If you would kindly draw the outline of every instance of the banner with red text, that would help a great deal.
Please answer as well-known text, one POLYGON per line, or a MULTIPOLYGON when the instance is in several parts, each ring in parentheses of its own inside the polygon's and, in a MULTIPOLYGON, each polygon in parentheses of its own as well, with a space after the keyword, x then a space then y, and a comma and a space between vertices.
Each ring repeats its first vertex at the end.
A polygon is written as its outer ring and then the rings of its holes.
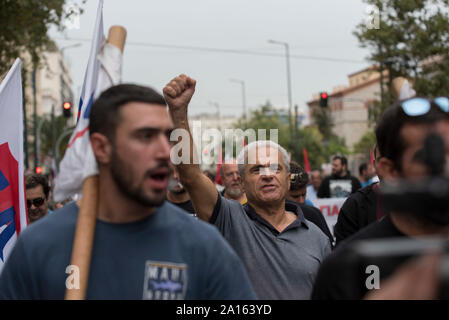
POLYGON ((317 199, 313 201, 314 206, 320 210, 323 215, 333 236, 334 234, 334 227, 337 222, 339 211, 346 199, 347 198, 320 198, 322 199, 317 199))

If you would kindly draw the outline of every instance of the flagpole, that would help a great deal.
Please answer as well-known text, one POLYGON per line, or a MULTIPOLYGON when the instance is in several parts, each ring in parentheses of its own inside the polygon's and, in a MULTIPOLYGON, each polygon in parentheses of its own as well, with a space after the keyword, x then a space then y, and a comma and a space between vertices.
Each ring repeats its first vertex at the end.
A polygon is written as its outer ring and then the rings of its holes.
MULTIPOLYGON (((98 174, 87 178, 83 181, 81 205, 79 211, 72 253, 71 265, 79 267, 79 289, 66 289, 65 300, 84 300, 86 296, 91 257, 92 252, 95 228, 98 209, 99 185, 99 179, 98 174)), ((126 29, 120 26, 112 26, 109 30, 108 38, 107 42, 117 47, 123 53, 126 37, 126 29)))

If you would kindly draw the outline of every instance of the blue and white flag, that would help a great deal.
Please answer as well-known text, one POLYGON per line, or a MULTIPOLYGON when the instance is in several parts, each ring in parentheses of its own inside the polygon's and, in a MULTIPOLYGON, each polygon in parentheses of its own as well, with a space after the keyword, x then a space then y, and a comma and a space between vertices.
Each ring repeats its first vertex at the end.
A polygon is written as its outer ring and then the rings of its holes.
POLYGON ((113 85, 120 83, 121 77, 122 53, 118 48, 105 42, 102 11, 103 7, 103 0, 100 0, 99 3, 89 59, 80 100, 77 124, 75 130, 70 139, 68 147, 60 164, 59 171, 55 181, 55 187, 53 196, 55 201, 61 201, 67 198, 81 193, 82 185, 84 179, 90 176, 98 174, 98 168, 90 145, 88 128, 90 111, 93 102, 104 90, 113 85))
POLYGON ((22 87, 20 65, 20 59, 16 59, 12 67, 0 85, 0 273, 2 269, 6 259, 11 251, 19 234, 28 225, 26 210, 24 187, 23 133, 23 117, 22 94, 22 87))

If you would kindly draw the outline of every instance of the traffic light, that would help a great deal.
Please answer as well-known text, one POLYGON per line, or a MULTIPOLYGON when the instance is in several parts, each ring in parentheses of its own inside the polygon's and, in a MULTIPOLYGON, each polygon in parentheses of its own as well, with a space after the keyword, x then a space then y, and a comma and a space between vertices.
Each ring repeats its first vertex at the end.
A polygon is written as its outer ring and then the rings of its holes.
POLYGON ((328 105, 328 94, 326 92, 322 92, 321 94, 320 92, 320 107, 327 107, 328 105))
POLYGON ((63 113, 64 117, 68 118, 72 117, 71 116, 72 103, 68 101, 65 101, 63 104, 63 113))
POLYGON ((38 166, 38 167, 35 168, 36 175, 37 174, 42 174, 42 170, 43 172, 42 168, 38 166))

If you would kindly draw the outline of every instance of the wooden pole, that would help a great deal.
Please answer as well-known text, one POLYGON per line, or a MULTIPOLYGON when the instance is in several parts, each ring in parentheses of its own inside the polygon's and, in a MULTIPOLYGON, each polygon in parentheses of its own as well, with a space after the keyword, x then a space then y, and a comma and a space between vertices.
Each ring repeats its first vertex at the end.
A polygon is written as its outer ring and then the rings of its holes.
MULTIPOLYGON (((66 289, 65 300, 84 300, 86 296, 93 244, 98 207, 99 189, 99 177, 96 175, 87 178, 83 181, 81 205, 79 211, 74 240, 71 261, 71 265, 79 267, 79 288, 66 289)), ((119 48, 123 53, 126 36, 126 29, 120 26, 112 26, 109 30, 108 38, 107 42, 119 48)))
POLYGON ((124 27, 120 26, 111 26, 109 30, 109 32, 107 42, 115 46, 120 49, 123 54, 124 51, 124 47, 126 39, 126 30, 124 27))
POLYGON ((90 265, 91 256, 98 208, 98 175, 86 178, 83 182, 81 205, 79 211, 72 252, 71 265, 79 268, 79 288, 66 289, 65 300, 84 300, 86 295, 90 265))

